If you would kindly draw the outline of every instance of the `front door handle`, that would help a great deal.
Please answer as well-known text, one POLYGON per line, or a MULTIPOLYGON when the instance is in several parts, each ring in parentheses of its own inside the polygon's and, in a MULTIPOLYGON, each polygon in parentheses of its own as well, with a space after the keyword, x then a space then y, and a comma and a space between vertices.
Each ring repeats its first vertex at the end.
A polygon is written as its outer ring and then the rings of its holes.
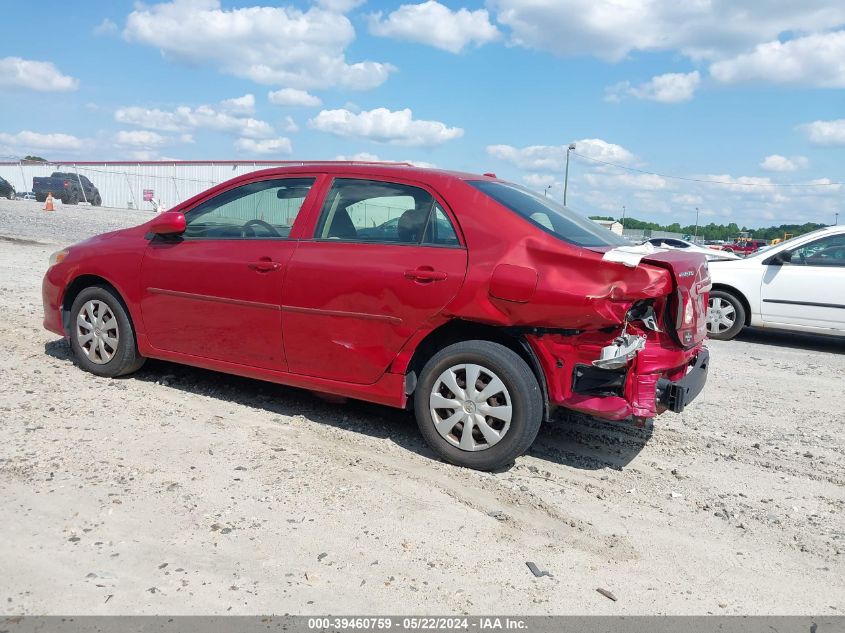
POLYGON ((268 257, 262 257, 257 261, 249 264, 248 266, 253 270, 260 272, 270 272, 279 270, 281 266, 279 263, 274 262, 268 257))
POLYGON ((446 280, 448 275, 445 272, 437 271, 429 267, 420 267, 414 270, 407 270, 404 274, 405 278, 424 283, 446 280))

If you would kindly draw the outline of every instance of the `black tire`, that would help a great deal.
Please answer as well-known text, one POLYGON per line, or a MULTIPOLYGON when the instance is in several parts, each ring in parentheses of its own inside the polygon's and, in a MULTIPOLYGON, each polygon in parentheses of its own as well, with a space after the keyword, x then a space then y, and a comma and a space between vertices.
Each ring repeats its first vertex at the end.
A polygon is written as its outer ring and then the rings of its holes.
POLYGON ((93 198, 92 205, 97 207, 101 206, 102 202, 101 198, 99 194, 95 194, 95 197, 93 198))
POLYGON ((710 293, 707 322, 708 337, 717 340, 730 340, 736 337, 746 324, 746 310, 741 300, 735 294, 725 291, 717 290, 710 293), (725 327, 723 322, 720 326, 718 320, 719 314, 718 309, 726 319, 734 321, 731 326, 725 327), (720 331, 722 327, 726 328, 720 331))
POLYGON ((73 192, 67 196, 67 204, 73 205, 77 205, 79 201, 78 194, 79 193, 73 192))
POLYGON ((8 200, 14 200, 15 198, 15 192, 11 190, 8 193, 8 200))
MULTIPOLYGON (((82 290, 75 299, 71 308, 69 336, 75 362, 79 367, 98 376, 115 377, 136 372, 146 361, 137 351, 135 334, 124 303, 113 289, 103 286, 92 286, 82 290), (90 357, 83 344, 91 346, 91 343, 79 343, 84 329, 77 324, 84 307, 90 300, 106 305, 116 322, 116 335, 117 342, 114 346, 111 358, 105 362, 105 358, 100 358, 95 351, 93 358, 98 358, 102 362, 97 362, 90 357)), ((113 330, 109 326, 102 328, 103 333, 113 330)))
MULTIPOLYGON (((509 464, 529 449, 536 437, 543 419, 543 401, 541 389, 533 372, 523 359, 513 351, 501 345, 486 341, 473 340, 454 344, 443 349, 433 356, 424 366, 414 396, 415 413, 418 425, 424 438, 434 451, 446 461, 459 466, 486 471, 498 469, 509 464), (441 375, 452 367, 468 363, 480 365, 483 371, 490 371, 502 381, 510 398, 511 414, 510 425, 500 440, 486 448, 474 451, 464 450, 453 444, 438 432, 430 405, 433 390, 441 375)), ((487 443, 480 430, 474 427, 482 443, 487 443)), ((485 417, 486 422, 492 426, 498 422, 493 418, 485 417)), ((483 373, 480 380, 485 384, 483 373)))
POLYGON ((46 201, 46 195, 36 195, 35 198, 37 202, 42 202, 42 203, 46 201))

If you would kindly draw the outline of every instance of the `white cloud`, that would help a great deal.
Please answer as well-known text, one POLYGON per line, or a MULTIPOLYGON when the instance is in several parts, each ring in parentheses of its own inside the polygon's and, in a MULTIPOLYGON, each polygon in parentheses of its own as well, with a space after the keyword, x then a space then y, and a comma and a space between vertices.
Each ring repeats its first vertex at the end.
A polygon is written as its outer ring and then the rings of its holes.
POLYGON ((777 40, 757 45, 753 51, 714 63, 710 68, 711 75, 720 82, 731 84, 754 81, 778 84, 830 88, 845 88, 845 30, 830 33, 814 34, 783 42, 777 40))
POLYGON ((79 80, 60 72, 52 62, 26 60, 18 57, 5 57, 0 60, 0 88, 19 88, 47 92, 51 91, 56 92, 77 90, 79 84, 79 80))
MULTIPOLYGON (((488 154, 494 157, 510 163, 522 169, 549 172, 561 172, 565 167, 567 145, 553 146, 529 146, 522 148, 518 148, 508 145, 491 145, 486 148, 488 154)), ((636 158, 631 152, 619 145, 607 142, 601 139, 582 139, 575 142, 576 147, 574 152, 593 159, 622 164, 632 164, 636 158)))
POLYGON ((425 44, 457 54, 466 47, 472 44, 479 46, 498 39, 500 35, 499 31, 490 21, 488 11, 484 9, 472 11, 464 8, 454 11, 434 0, 429 0, 419 4, 404 4, 382 19, 382 11, 369 15, 369 30, 374 35, 425 44))
POLYGON ((274 84, 303 89, 338 87, 354 89, 368 89, 381 85, 395 68, 389 64, 371 61, 347 63, 344 50, 354 40, 355 32, 351 22, 339 9, 349 9, 355 3, 326 0, 322 6, 313 6, 306 11, 291 7, 255 6, 226 10, 221 8, 219 0, 176 0, 147 6, 140 5, 128 17, 124 35, 127 40, 157 47, 166 58, 190 64, 213 63, 224 73, 246 78, 261 84, 274 84))
POLYGON ((239 153, 260 154, 282 154, 287 155, 291 154, 293 150, 291 141, 285 137, 279 137, 279 138, 256 140, 249 138, 240 138, 235 141, 235 148, 239 153))
POLYGON ((662 103, 679 103, 691 100, 700 83, 700 75, 698 71, 687 73, 669 73, 656 76, 646 83, 635 86, 626 81, 615 85, 607 90, 606 101, 619 101, 621 96, 630 96, 638 99, 655 101, 662 103))
POLYGON ((230 114, 237 115, 243 115, 248 116, 255 113, 255 99, 253 94, 246 94, 241 97, 227 99, 221 102, 221 110, 230 114))
POLYGON ((238 114, 254 109, 254 98, 251 94, 242 97, 223 101, 219 106, 201 105, 195 108, 187 106, 179 106, 173 110, 152 109, 135 106, 118 109, 115 113, 115 121, 147 129, 162 131, 185 131, 193 129, 207 129, 252 138, 270 138, 275 133, 273 127, 267 122, 238 114))
POLYGON ((402 160, 393 160, 380 158, 379 156, 368 152, 360 152, 350 156, 342 155, 335 156, 335 160, 340 161, 363 162, 376 162, 399 163, 408 163, 418 167, 427 168, 436 168, 436 164, 428 162, 410 159, 402 160))
POLYGON ((838 119, 836 120, 819 120, 799 126, 799 129, 803 131, 811 143, 818 145, 845 145, 845 119, 838 119))
POLYGON ((286 88, 275 91, 268 92, 268 99, 272 104, 284 106, 318 107, 323 104, 320 99, 304 90, 290 88, 286 88))
POLYGON ((93 33, 96 35, 105 36, 109 36, 117 34, 118 30, 118 25, 108 18, 104 18, 100 24, 93 29, 93 33))
POLYGON ((283 131, 287 133, 294 133, 299 131, 299 127, 291 116, 285 116, 284 122, 283 131))
POLYGON ((760 164, 760 168, 767 171, 780 172, 791 172, 806 168, 809 162, 807 158, 802 156, 794 156, 790 158, 776 154, 766 156, 760 164))
POLYGON ((377 142, 401 145, 426 146, 437 145, 461 137, 464 132, 461 128, 449 127, 440 121, 414 120, 412 112, 409 108, 397 111, 391 111, 385 108, 377 108, 372 110, 355 113, 345 109, 323 110, 315 117, 308 121, 308 125, 313 129, 343 137, 365 138, 377 142))
POLYGON ((11 149, 22 150, 18 153, 28 153, 32 149, 47 150, 45 149, 75 151, 81 149, 83 145, 83 140, 75 136, 62 133, 41 133, 24 130, 16 134, 0 133, 0 143, 11 149))
POLYGON ((735 55, 764 42, 769 42, 788 32, 804 34, 827 31, 833 26, 845 23, 845 4, 838 0, 815 0, 767 2, 760 0, 694 0, 687 2, 659 2, 652 0, 487 0, 488 7, 495 11, 498 22, 510 27, 512 44, 549 51, 561 55, 590 55, 609 61, 618 61, 635 51, 679 51, 694 59, 715 59, 735 55))
POLYGON ((131 131, 120 131, 115 135, 114 140, 117 145, 125 147, 156 148, 164 145, 168 142, 167 138, 155 132, 144 130, 135 130, 131 131))

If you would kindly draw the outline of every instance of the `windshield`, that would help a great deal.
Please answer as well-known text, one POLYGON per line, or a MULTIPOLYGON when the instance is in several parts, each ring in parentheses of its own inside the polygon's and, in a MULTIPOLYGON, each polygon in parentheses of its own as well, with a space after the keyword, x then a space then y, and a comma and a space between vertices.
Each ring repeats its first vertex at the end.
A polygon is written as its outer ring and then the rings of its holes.
POLYGON ((631 244, 628 240, 546 197, 514 184, 494 181, 467 181, 467 183, 542 229, 565 241, 584 247, 612 247, 631 244))

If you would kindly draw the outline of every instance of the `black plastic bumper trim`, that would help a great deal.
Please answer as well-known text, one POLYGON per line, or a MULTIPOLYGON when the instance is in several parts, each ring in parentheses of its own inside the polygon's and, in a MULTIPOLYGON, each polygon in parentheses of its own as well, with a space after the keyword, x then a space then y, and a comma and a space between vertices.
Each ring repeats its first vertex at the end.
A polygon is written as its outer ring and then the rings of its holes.
POLYGON ((681 380, 674 382, 664 378, 659 380, 657 384, 657 401, 669 410, 678 413, 682 412, 686 406, 696 398, 703 389, 706 382, 709 365, 709 352, 706 348, 702 348, 694 359, 688 372, 681 380))

